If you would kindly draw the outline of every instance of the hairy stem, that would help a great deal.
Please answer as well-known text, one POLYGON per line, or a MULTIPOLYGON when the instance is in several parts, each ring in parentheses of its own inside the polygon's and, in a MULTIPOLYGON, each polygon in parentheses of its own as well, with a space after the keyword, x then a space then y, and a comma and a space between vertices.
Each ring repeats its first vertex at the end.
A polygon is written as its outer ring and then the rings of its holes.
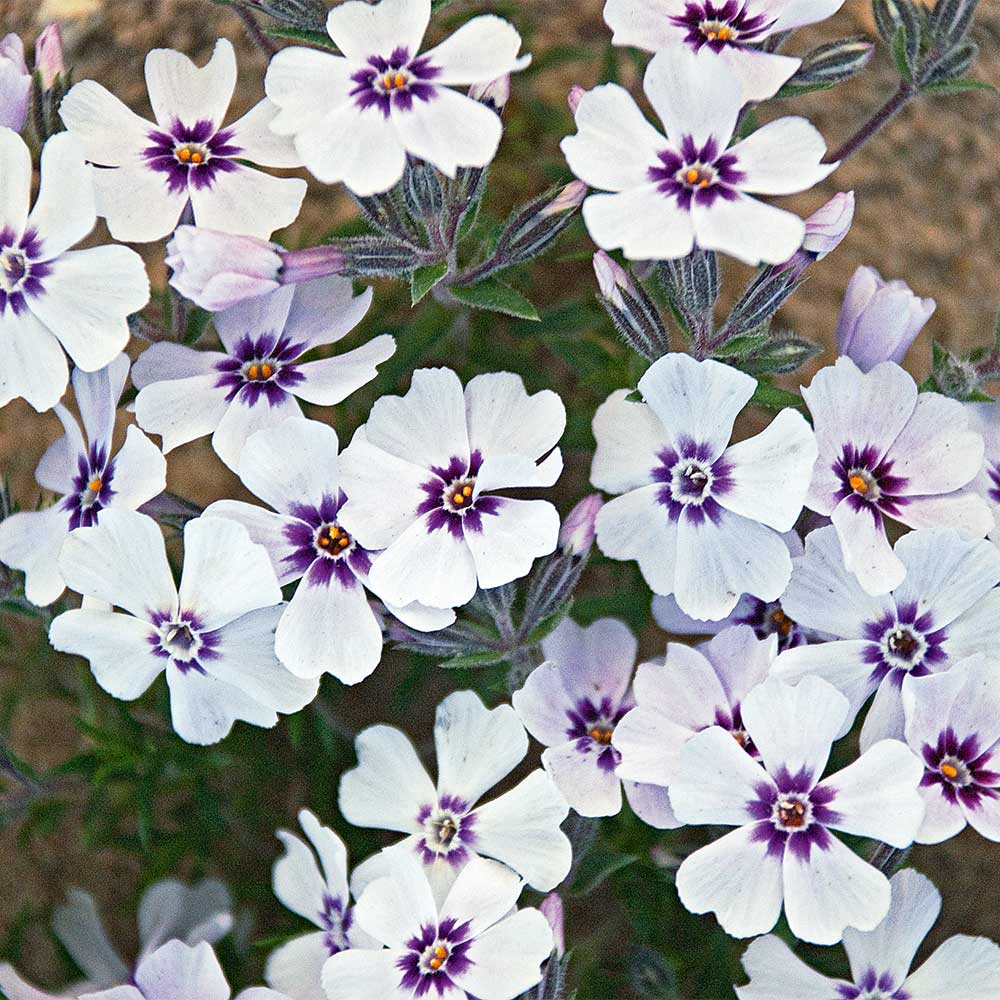
POLYGON ((842 162, 857 152, 894 119, 919 92, 918 88, 908 81, 901 81, 900 86, 892 97, 840 147, 826 157, 826 162, 842 162))

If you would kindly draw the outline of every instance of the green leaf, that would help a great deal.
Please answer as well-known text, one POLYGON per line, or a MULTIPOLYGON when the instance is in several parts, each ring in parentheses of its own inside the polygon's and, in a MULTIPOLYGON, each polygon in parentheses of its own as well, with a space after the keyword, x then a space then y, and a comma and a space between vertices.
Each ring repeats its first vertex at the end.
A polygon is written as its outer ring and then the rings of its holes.
POLYGON ((903 80, 912 81, 912 70, 909 62, 907 46, 907 32, 905 26, 900 26, 893 37, 892 48, 897 71, 903 80))
POLYGON ((570 598, 551 615, 541 621, 529 634, 525 642, 525 646, 532 646, 539 643, 556 628, 559 623, 568 615, 574 600, 570 598))
POLYGON ((527 320, 539 321, 540 317, 535 307, 526 298, 509 286, 495 279, 490 278, 471 286, 452 287, 450 291, 454 297, 465 304, 476 308, 500 313, 527 320))
POLYGON ((508 655, 504 652, 494 652, 481 652, 459 655, 438 663, 440 667, 447 669, 462 669, 479 668, 496 665, 505 661, 508 655))
POLYGON ((714 350, 713 354, 717 357, 744 357, 767 343, 769 338, 767 333, 760 334, 747 334, 734 337, 714 350))
POLYGON ((835 84, 830 82, 798 83, 790 82, 783 86, 775 95, 775 99, 785 99, 797 97, 805 94, 832 89, 835 84))
POLYGON ((639 856, 634 854, 624 854, 596 844, 588 852, 581 863, 572 887, 573 895, 586 896, 597 889, 612 875, 639 860, 639 856))
POLYGON ((439 263, 417 268, 411 275, 411 304, 415 305, 421 301, 448 273, 448 262, 439 263))
POLYGON ((272 37, 297 41, 312 45, 329 51, 339 53, 339 49, 326 32, 290 27, 278 27, 267 30, 267 34, 272 37))
POLYGON ((431 8, 432 14, 436 13, 449 5, 454 1, 452 0, 432 0, 431 8))
POLYGON ((969 79, 956 79, 939 81, 924 85, 921 89, 925 94, 942 96, 973 91, 983 91, 996 92, 997 88, 990 84, 981 81, 969 79))
POLYGON ((768 409, 778 410, 788 407, 803 409, 805 405, 804 401, 797 393, 791 392, 776 386, 762 379, 758 384, 751 401, 768 409))

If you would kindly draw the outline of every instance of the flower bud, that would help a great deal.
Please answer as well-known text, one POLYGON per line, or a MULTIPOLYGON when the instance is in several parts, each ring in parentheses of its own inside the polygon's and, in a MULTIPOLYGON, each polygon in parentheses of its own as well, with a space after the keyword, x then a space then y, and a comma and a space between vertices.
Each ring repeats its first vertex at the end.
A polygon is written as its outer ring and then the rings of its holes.
POLYGON ((182 224, 167 245, 166 263, 173 270, 169 283, 185 297, 199 306, 210 311, 220 311, 246 299, 266 294, 277 289, 282 265, 281 248, 277 245, 254 237, 233 235, 182 224))
POLYGON ((8 127, 18 132, 23 128, 28 110, 31 87, 31 76, 24 58, 24 46, 18 35, 12 33, 0 40, 0 127, 8 127))
POLYGON ((62 40, 60 28, 57 23, 51 23, 45 27, 36 40, 34 61, 36 70, 40 73, 43 90, 50 90, 58 76, 65 75, 62 40))
POLYGON ((545 217, 555 216, 574 210, 580 206, 587 195, 588 187, 583 181, 575 180, 566 185, 559 193, 539 214, 545 217))
POLYGON ((818 210, 805 220, 806 234, 802 247, 804 251, 815 255, 815 259, 820 260, 835 249, 847 235, 853 221, 855 206, 854 191, 837 193, 818 210))
POLYGON ((582 87, 578 85, 573 85, 570 90, 568 96, 568 102, 571 112, 575 115, 586 90, 582 87))
POLYGON ((558 894, 553 892, 546 896, 539 905, 539 909, 548 922, 552 930, 556 955, 559 959, 565 954, 564 909, 562 899, 558 894))
POLYGON ((901 363, 906 352, 936 308, 934 299, 917 297, 906 283, 900 280, 886 282, 874 268, 862 266, 856 270, 847 288, 836 331, 837 353, 850 357, 865 373, 881 362, 888 360, 901 363))
POLYGON ((499 114, 504 108, 510 96, 511 90, 510 74, 506 74, 496 79, 485 83, 472 84, 467 95, 477 102, 488 105, 499 114))
POLYGON ((600 301, 623 339, 630 347, 648 360, 654 361, 670 350, 669 336, 654 302, 641 286, 633 282, 631 275, 603 251, 598 251, 593 257, 593 264, 598 283, 600 301))
POLYGON ((594 256, 593 265, 598 284, 600 295, 619 309, 624 307, 624 301, 621 293, 621 289, 629 290, 634 288, 629 274, 603 250, 599 250, 594 256))
POLYGON ((603 500, 600 494, 595 493, 587 496, 577 503, 564 520, 559 535, 559 543, 562 550, 568 555, 577 556, 585 555, 590 549, 594 541, 596 517, 603 506, 603 500))

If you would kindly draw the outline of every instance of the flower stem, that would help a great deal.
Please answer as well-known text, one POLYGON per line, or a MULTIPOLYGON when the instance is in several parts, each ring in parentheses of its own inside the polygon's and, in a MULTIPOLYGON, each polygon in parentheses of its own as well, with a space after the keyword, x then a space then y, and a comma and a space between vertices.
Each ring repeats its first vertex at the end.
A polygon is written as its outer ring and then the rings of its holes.
POLYGON ((263 52, 269 58, 278 51, 278 47, 274 40, 263 31, 253 14, 240 6, 234 5, 232 8, 242 23, 249 37, 263 52))
POLYGON ((904 79, 895 93, 857 132, 840 147, 826 157, 826 162, 842 162, 858 151, 900 113, 919 92, 918 88, 904 79))

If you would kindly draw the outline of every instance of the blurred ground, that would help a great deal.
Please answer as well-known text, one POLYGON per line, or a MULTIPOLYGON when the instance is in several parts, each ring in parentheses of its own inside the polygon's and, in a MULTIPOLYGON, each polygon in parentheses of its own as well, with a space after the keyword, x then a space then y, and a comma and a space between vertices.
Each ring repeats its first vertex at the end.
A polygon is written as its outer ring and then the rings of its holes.
MULTIPOLYGON (((811 270, 811 279, 783 311, 783 324, 830 347, 843 289, 858 264, 875 265, 886 278, 905 278, 919 295, 935 297, 939 308, 911 353, 911 369, 919 381, 929 370, 929 337, 963 350, 987 340, 1000 299, 998 152, 1000 148, 1000 104, 994 95, 977 95, 920 101, 819 189, 782 202, 805 215, 836 190, 855 189, 858 209, 854 227, 839 251, 811 270)), ((28 40, 48 19, 61 19, 68 56, 77 79, 96 78, 141 112, 147 110, 141 63, 148 48, 176 47, 203 63, 220 33, 238 44, 240 77, 233 117, 260 99, 265 58, 251 46, 231 13, 200 0, 0 0, 0 34, 15 30, 28 40)), ((510 140, 501 151, 495 175, 511 199, 539 190, 560 160, 556 142, 572 126, 564 97, 571 82, 591 86, 599 81, 607 33, 600 16, 601 1, 505 3, 505 9, 534 25, 532 47, 538 59, 557 46, 591 46, 595 56, 590 62, 554 60, 532 79, 530 95, 517 92, 508 113, 510 140), (536 136, 529 114, 541 105, 557 120, 536 136)), ((26 851, 10 832, 0 835, 0 941, 10 921, 26 902, 40 913, 61 899, 66 884, 86 885, 104 900, 124 941, 133 933, 131 913, 116 912, 116 900, 131 899, 140 874, 135 864, 104 852, 95 855, 73 836, 35 842, 26 851)), ((1000 872, 997 849, 968 833, 947 844, 914 852, 916 864, 935 878, 945 897, 944 917, 934 937, 956 932, 1000 935, 1000 915, 995 890, 1000 872)), ((16 683, 19 700, 10 723, 14 749, 38 769, 58 763, 76 750, 79 739, 65 700, 50 696, 45 678, 30 676, 35 626, 27 626, 11 651, 0 650, 0 692, 16 683)), ((809 116, 836 147, 891 93, 893 77, 882 52, 864 76, 831 92, 800 97, 791 110, 809 116)), ((0 470, 10 478, 16 498, 29 507, 38 498, 31 474, 43 449, 57 435, 57 421, 14 402, 0 412, 0 470)), ((171 458, 170 489, 205 503, 235 489, 236 485, 202 440, 171 458)), ((315 240, 352 211, 341 193, 312 182, 302 217, 281 239, 291 246, 315 240)), ((858 32, 874 35, 867 0, 848 0, 839 16, 795 38, 791 50, 799 54, 821 41, 858 32)), ((533 298, 543 307, 592 287, 593 277, 586 261, 548 266, 533 298)), ((976 77, 1000 86, 1000 3, 982 0, 976 36, 982 50, 976 77)), ((49 986, 54 957, 44 926, 30 931, 24 970, 49 986)), ((371 722, 378 689, 365 684, 353 705, 360 720, 371 722)), ((54 666, 62 683, 72 687, 79 665, 64 659, 54 666)), ((494 4, 457 2, 458 13, 493 9, 494 4)), ((586 456, 575 455, 576 477, 581 490, 586 456)), ((149 252, 153 280, 163 282, 163 269, 149 252)))

